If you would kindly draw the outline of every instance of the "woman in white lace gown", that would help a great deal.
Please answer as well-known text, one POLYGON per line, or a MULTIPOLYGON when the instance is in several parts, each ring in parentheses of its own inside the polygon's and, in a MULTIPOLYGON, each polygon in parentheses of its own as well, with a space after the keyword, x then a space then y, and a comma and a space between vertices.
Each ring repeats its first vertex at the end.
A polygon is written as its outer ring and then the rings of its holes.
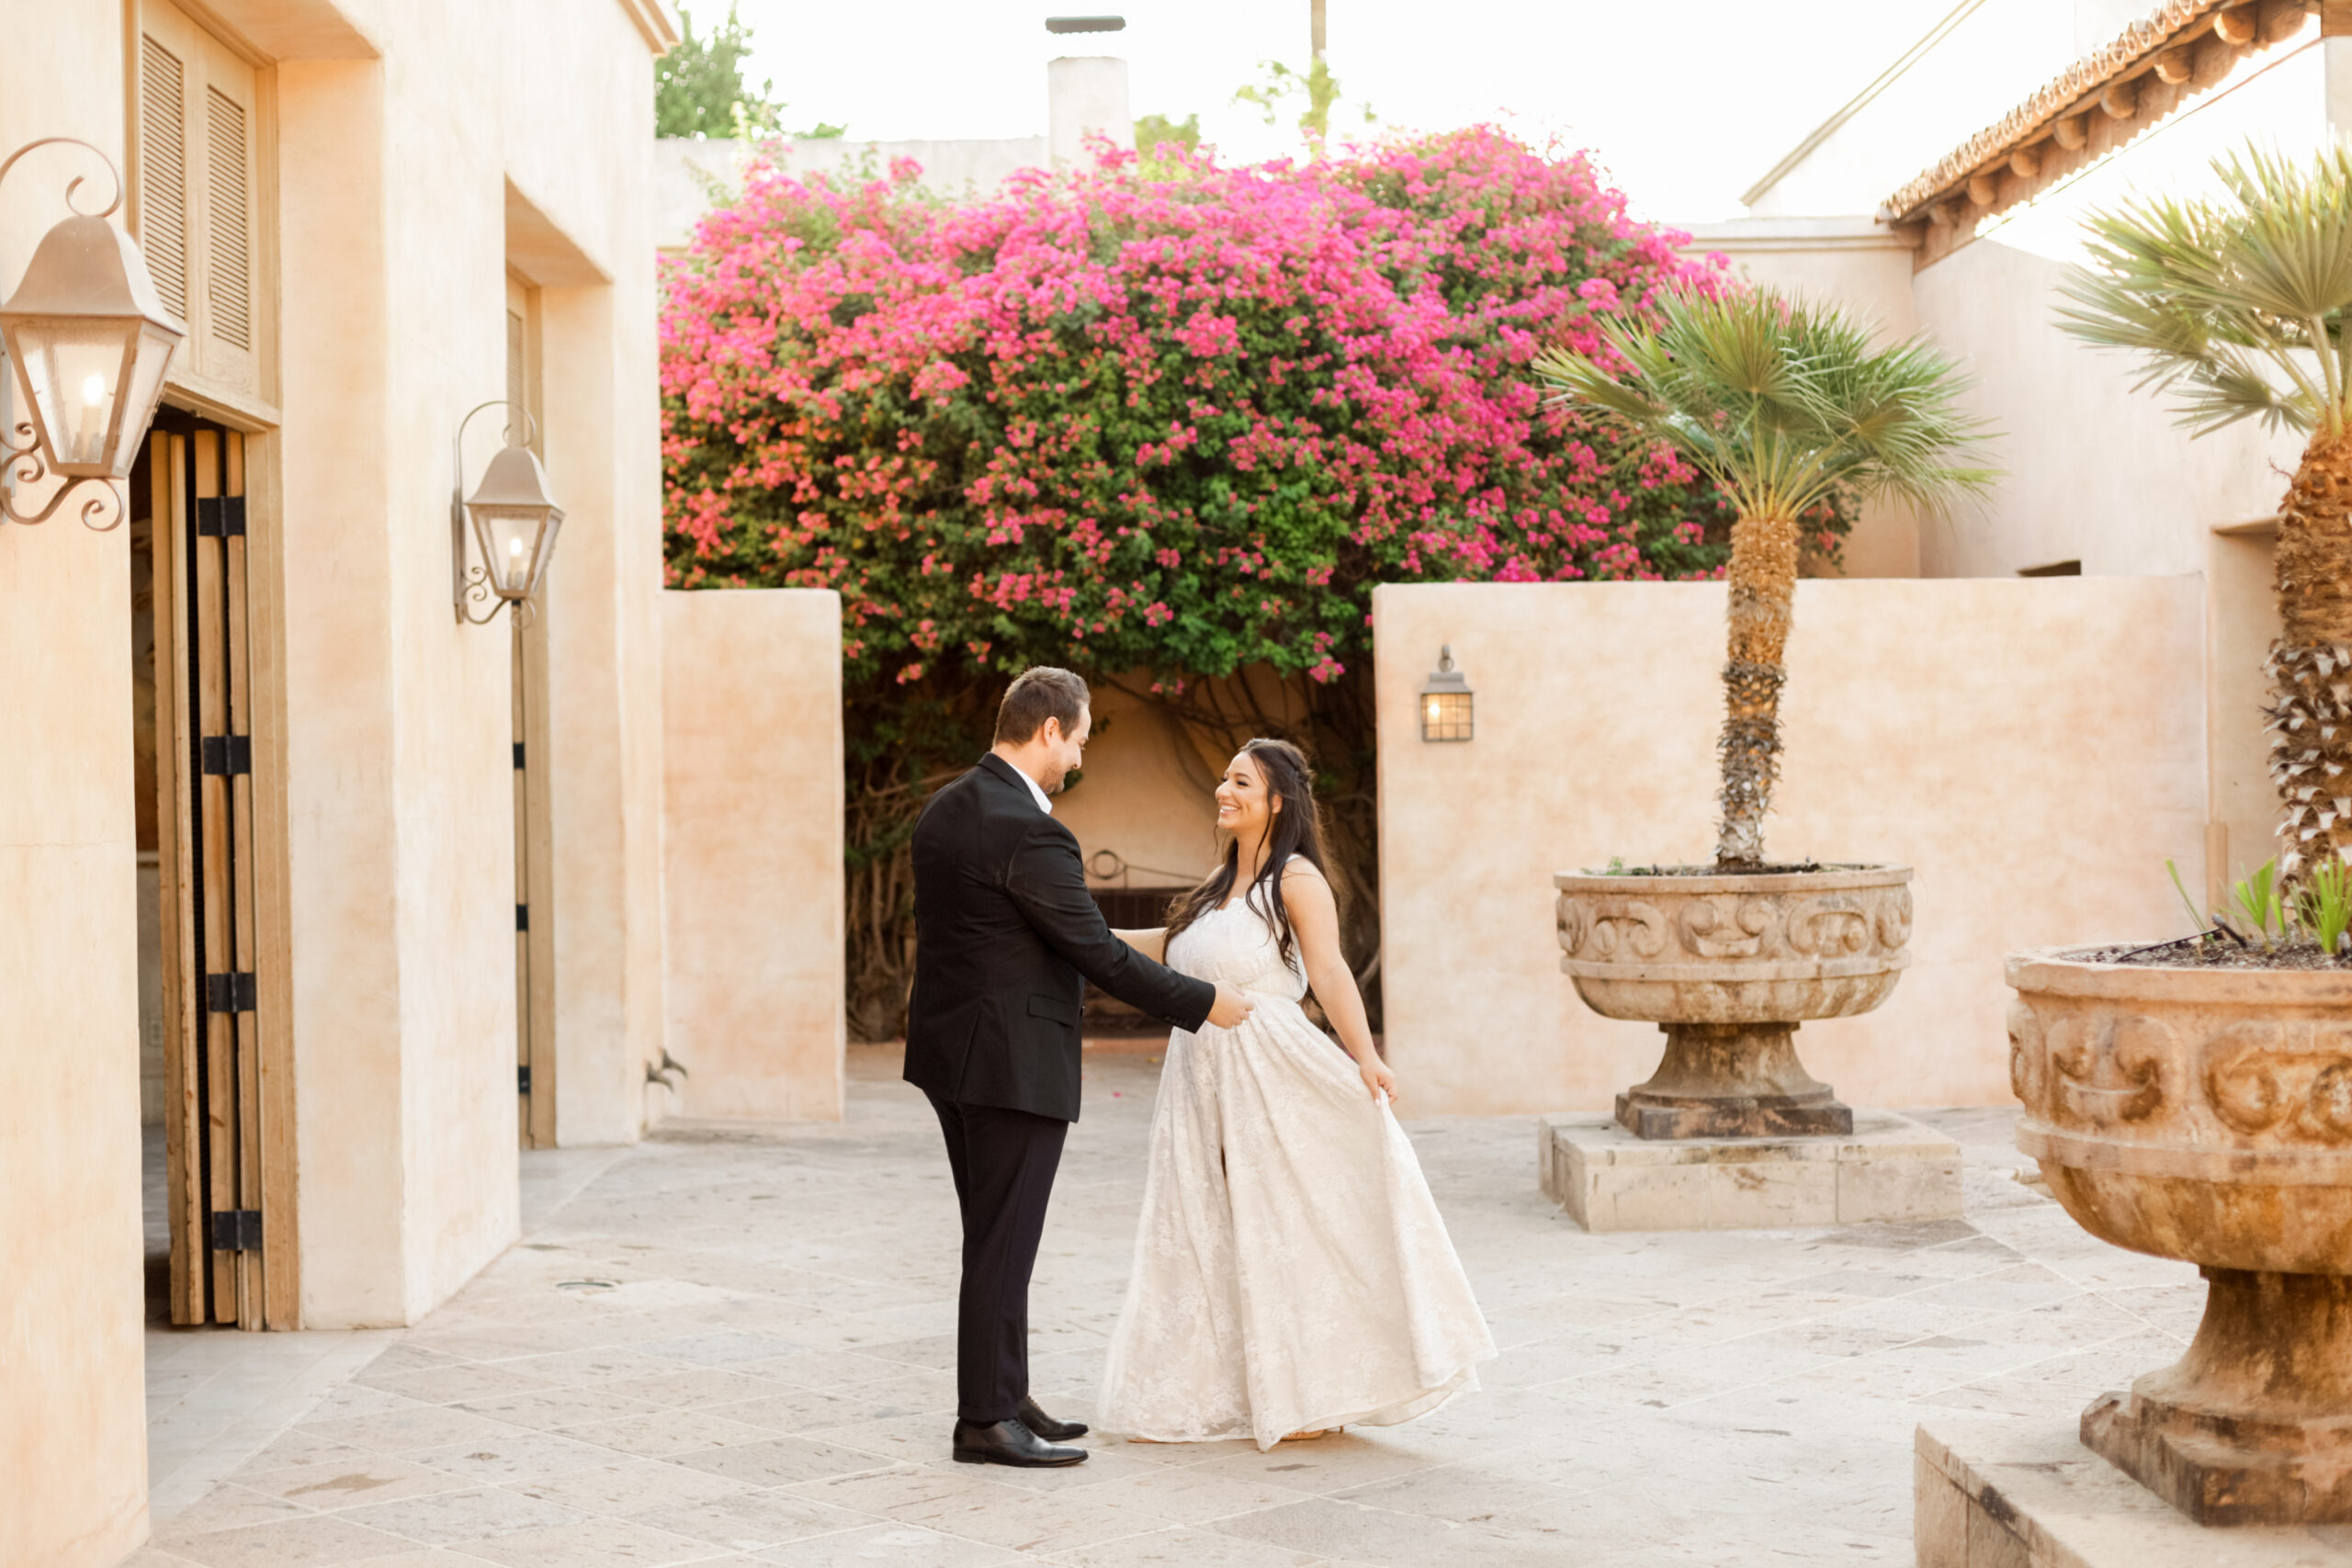
POLYGON ((1476 1382, 1473 1367, 1497 1352, 1410 1146, 1391 1111, 1396 1077, 1374 1053, 1360 997, 1340 952, 1335 896, 1323 875, 1310 773, 1304 756, 1283 741, 1253 740, 1233 761, 1217 792, 1219 828, 1234 839, 1223 868, 1176 905, 1166 930, 1118 933, 1187 975, 1233 984, 1257 1005, 1242 1025, 1171 1035, 1155 1108, 1136 1259, 1104 1378, 1099 1424, 1109 1432, 1166 1443, 1249 1438, 1261 1449, 1349 1424, 1389 1425, 1414 1418, 1476 1382), (1299 1006, 1310 984, 1346 1049, 1313 1024, 1299 1006))

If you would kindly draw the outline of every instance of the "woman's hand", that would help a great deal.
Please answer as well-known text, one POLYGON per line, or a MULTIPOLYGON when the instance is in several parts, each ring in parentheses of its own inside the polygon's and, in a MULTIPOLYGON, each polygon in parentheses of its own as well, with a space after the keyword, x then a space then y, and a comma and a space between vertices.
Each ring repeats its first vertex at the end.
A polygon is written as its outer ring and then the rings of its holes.
POLYGON ((1385 1096, 1393 1106, 1398 1097, 1396 1076, 1384 1062, 1375 1057, 1359 1063, 1360 1075, 1376 1102, 1385 1096))

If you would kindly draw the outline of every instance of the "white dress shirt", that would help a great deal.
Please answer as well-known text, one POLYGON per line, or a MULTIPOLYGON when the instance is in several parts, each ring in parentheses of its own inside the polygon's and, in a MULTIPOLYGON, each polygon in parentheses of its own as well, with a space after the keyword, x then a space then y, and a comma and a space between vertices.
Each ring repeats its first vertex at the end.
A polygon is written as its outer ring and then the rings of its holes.
POLYGON ((1015 768, 1016 772, 1027 786, 1041 811, 1050 816, 1052 812, 1049 797, 1039 784, 1024 771, 1015 768))

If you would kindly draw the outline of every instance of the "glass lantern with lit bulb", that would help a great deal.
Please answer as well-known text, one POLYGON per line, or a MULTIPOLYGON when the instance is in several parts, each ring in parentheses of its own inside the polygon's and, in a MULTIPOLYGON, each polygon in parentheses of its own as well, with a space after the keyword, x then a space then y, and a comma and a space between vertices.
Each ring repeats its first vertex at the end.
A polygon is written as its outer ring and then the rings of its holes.
POLYGON ((0 436, 0 460, 7 480, 0 485, 0 513, 21 524, 43 523, 85 486, 96 483, 106 494, 87 500, 79 512, 84 524, 102 533, 119 525, 127 513, 125 485, 163 393, 168 367, 187 328, 164 310, 136 243, 108 220, 123 200, 120 177, 101 150, 76 138, 55 137, 29 142, 0 164, 0 181, 26 153, 46 145, 72 144, 97 154, 116 181, 115 200, 98 214, 83 214, 71 208, 80 177, 66 186, 68 216, 41 238, 16 291, 0 307, 0 337, 26 409, 0 436), (62 479, 38 513, 18 512, 14 491, 62 479))
POLYGON ((549 562, 564 514, 549 492, 546 471, 527 444, 534 430, 528 412, 501 400, 477 406, 460 424, 458 438, 458 486, 452 492, 453 582, 456 614, 460 621, 479 625, 487 622, 502 604, 512 605, 517 621, 526 621, 549 562), (525 439, 503 446, 490 460, 473 494, 461 500, 464 429, 475 415, 493 407, 513 408, 526 426, 525 439), (481 561, 470 569, 465 564, 465 518, 470 516, 481 561), (482 614, 473 615, 469 605, 481 606, 482 614))
POLYGON ((1425 742, 1468 742, 1474 736, 1474 694, 1464 673, 1456 667, 1449 644, 1442 648, 1438 668, 1424 683, 1419 696, 1421 737, 1425 742))

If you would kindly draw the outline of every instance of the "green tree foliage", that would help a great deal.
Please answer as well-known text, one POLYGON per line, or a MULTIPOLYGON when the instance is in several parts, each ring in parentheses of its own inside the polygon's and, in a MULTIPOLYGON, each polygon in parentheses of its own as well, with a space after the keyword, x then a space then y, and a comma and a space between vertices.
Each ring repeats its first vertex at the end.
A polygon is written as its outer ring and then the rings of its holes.
POLYGON ((1139 154, 1149 157, 1160 143, 1174 142, 1189 152, 1199 150, 1201 136, 1198 113, 1193 113, 1179 121, 1171 117, 1155 114, 1138 117, 1134 123, 1135 143, 1139 154))
POLYGON ((780 119, 786 105, 775 99, 773 80, 763 80, 754 91, 742 76, 742 65, 752 50, 752 35, 730 4, 727 17, 704 37, 697 37, 690 13, 681 7, 682 41, 656 65, 656 136, 667 138, 821 139, 844 135, 846 127, 821 123, 807 132, 786 132, 780 119))
MULTIPOLYGON (((1317 58, 1306 71, 1301 73, 1278 61, 1261 62, 1263 81, 1237 89, 1232 102, 1257 107, 1268 126, 1277 125, 1287 105, 1304 101, 1295 122, 1301 130, 1317 141, 1329 134, 1332 108, 1343 98, 1339 83, 1324 61, 1317 58)), ((1377 123, 1375 112, 1368 104, 1362 107, 1363 123, 1368 127, 1377 123)))

